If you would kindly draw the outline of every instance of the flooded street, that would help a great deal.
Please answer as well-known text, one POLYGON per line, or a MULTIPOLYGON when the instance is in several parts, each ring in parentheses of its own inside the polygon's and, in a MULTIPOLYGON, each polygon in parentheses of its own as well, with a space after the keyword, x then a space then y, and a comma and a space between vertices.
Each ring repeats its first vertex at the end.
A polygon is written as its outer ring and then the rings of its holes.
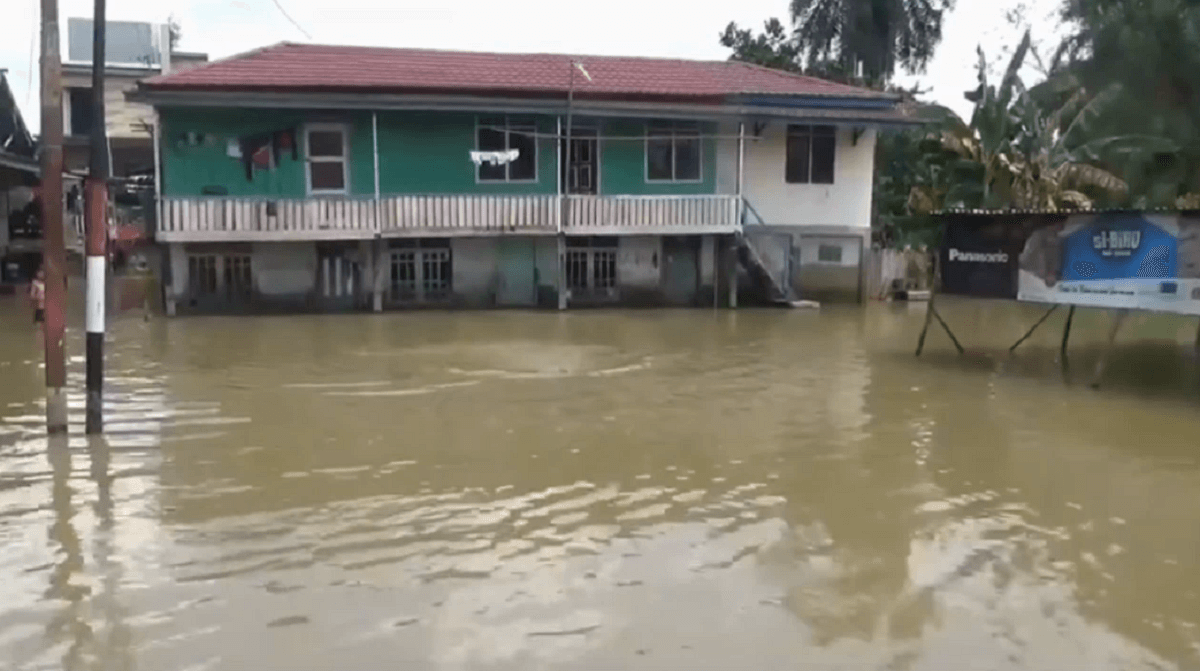
MULTIPOLYGON (((941 309, 969 352, 959 358, 942 332, 932 331, 922 359, 912 357, 925 306, 879 305, 799 311, 408 312, 383 315, 149 319, 134 311, 114 320, 109 333, 107 437, 83 437, 83 339, 76 314, 68 339, 73 433, 67 442, 48 442, 43 432, 41 348, 20 299, 0 296, 0 667, 21 670, 639 669, 1139 670, 1200 668, 1200 373, 1191 355, 1196 319, 1141 315, 1129 319, 1101 391, 1062 378, 1056 359, 1064 314, 1057 314, 1009 359, 1002 354, 1042 312, 1010 303, 946 302, 941 309)), ((1107 322, 1103 312, 1080 311, 1072 335, 1072 368, 1081 372, 1095 359, 1107 322)))

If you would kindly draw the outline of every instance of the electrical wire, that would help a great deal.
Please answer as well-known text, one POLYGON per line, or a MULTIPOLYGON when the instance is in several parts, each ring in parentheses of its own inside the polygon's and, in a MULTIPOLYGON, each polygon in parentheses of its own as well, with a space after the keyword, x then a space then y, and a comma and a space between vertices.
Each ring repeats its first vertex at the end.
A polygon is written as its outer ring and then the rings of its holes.
POLYGON ((281 4, 279 0, 272 0, 282 15, 298 30, 309 40, 313 39, 311 34, 307 31, 296 21, 291 17, 281 4))

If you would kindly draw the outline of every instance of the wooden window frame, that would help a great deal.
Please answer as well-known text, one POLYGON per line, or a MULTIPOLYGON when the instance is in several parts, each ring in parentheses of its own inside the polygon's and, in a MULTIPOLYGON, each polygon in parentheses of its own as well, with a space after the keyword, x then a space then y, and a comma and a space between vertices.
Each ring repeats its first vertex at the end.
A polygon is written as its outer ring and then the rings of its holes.
POLYGON ((786 184, 830 186, 836 183, 836 174, 838 149, 837 145, 838 131, 837 126, 826 124, 787 124, 785 131, 784 164, 784 180, 786 184), (814 140, 818 137, 832 137, 833 143, 832 164, 830 168, 830 181, 817 181, 813 180, 815 151, 814 140), (807 173, 804 179, 792 179, 788 170, 788 166, 791 161, 791 139, 797 136, 807 137, 808 141, 807 155, 808 165, 807 173), (818 129, 829 129, 829 132, 822 130, 818 133, 818 129))
POLYGON ((351 130, 349 124, 323 122, 325 123, 311 123, 303 125, 303 138, 305 163, 304 167, 306 187, 306 191, 309 196, 322 197, 335 196, 348 196, 350 192, 350 148, 351 130), (312 183, 311 164, 316 163, 334 163, 341 162, 343 169, 343 187, 339 189, 314 189, 312 183), (325 132, 335 131, 342 135, 342 155, 338 157, 323 156, 314 158, 311 154, 309 145, 310 135, 312 131, 325 132))
POLYGON ((504 179, 481 178, 481 166, 473 166, 475 180, 476 184, 538 184, 540 176, 540 143, 537 135, 538 131, 537 118, 532 119, 527 123, 521 121, 519 115, 515 122, 512 115, 480 115, 475 118, 475 128, 473 140, 474 151, 480 151, 480 130, 486 128, 503 128, 505 139, 505 150, 509 150, 510 133, 527 133, 532 136, 534 149, 533 164, 533 177, 529 179, 513 179, 510 175, 511 164, 504 164, 505 174, 504 179), (482 121, 488 118, 503 119, 503 124, 486 123, 482 121))
POLYGON ((705 154, 702 129, 700 122, 676 121, 668 122, 648 122, 645 127, 644 149, 643 154, 644 182, 648 184, 698 184, 704 182, 704 158, 705 154), (656 139, 663 139, 663 135, 669 135, 672 146, 672 158, 671 165, 672 179, 661 179, 651 178, 649 174, 650 155, 649 146, 652 136, 656 139), (679 179, 675 177, 677 173, 677 166, 675 146, 679 138, 688 139, 694 139, 697 143, 697 160, 698 164, 697 177, 693 179, 679 179), (659 125, 659 129, 652 129, 654 125, 659 125))

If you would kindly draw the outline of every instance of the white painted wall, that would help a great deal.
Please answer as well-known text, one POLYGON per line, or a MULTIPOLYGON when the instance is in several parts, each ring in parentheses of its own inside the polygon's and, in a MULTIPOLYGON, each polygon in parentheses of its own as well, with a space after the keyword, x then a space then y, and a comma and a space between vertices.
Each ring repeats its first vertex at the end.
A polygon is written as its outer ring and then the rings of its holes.
POLYGON ((617 260, 617 283, 622 287, 656 288, 660 286, 662 254, 661 236, 631 236, 620 238, 618 243, 617 260))
POLYGON ((858 266, 860 261, 860 253, 862 245, 861 239, 836 236, 817 236, 804 235, 794 238, 793 245, 800 248, 800 262, 802 266, 810 264, 832 266, 858 266), (818 260, 820 245, 838 246, 842 248, 842 258, 840 264, 818 260))
POLYGON ((253 243, 253 266, 257 291, 264 296, 281 296, 303 294, 314 290, 317 274, 317 252, 315 243, 285 242, 287 243, 253 243))
MULTIPOLYGON (((786 122, 774 121, 768 124, 758 140, 746 142, 743 194, 768 225, 806 225, 869 228, 876 134, 874 130, 865 130, 855 143, 852 138, 852 129, 839 127, 835 163, 835 176, 833 185, 789 184, 785 183, 786 145, 786 122)), ((718 163, 732 165, 736 172, 736 141, 731 152, 725 144, 718 163)))

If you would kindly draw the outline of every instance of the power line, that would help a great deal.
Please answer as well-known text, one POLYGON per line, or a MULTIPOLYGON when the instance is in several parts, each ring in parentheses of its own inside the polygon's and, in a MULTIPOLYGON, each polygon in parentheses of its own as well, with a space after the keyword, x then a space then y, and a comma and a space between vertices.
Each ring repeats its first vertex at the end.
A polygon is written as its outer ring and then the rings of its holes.
POLYGON ((273 0, 274 4, 285 18, 298 30, 310 40, 313 39, 310 33, 307 31, 290 16, 281 4, 279 0, 273 0))

